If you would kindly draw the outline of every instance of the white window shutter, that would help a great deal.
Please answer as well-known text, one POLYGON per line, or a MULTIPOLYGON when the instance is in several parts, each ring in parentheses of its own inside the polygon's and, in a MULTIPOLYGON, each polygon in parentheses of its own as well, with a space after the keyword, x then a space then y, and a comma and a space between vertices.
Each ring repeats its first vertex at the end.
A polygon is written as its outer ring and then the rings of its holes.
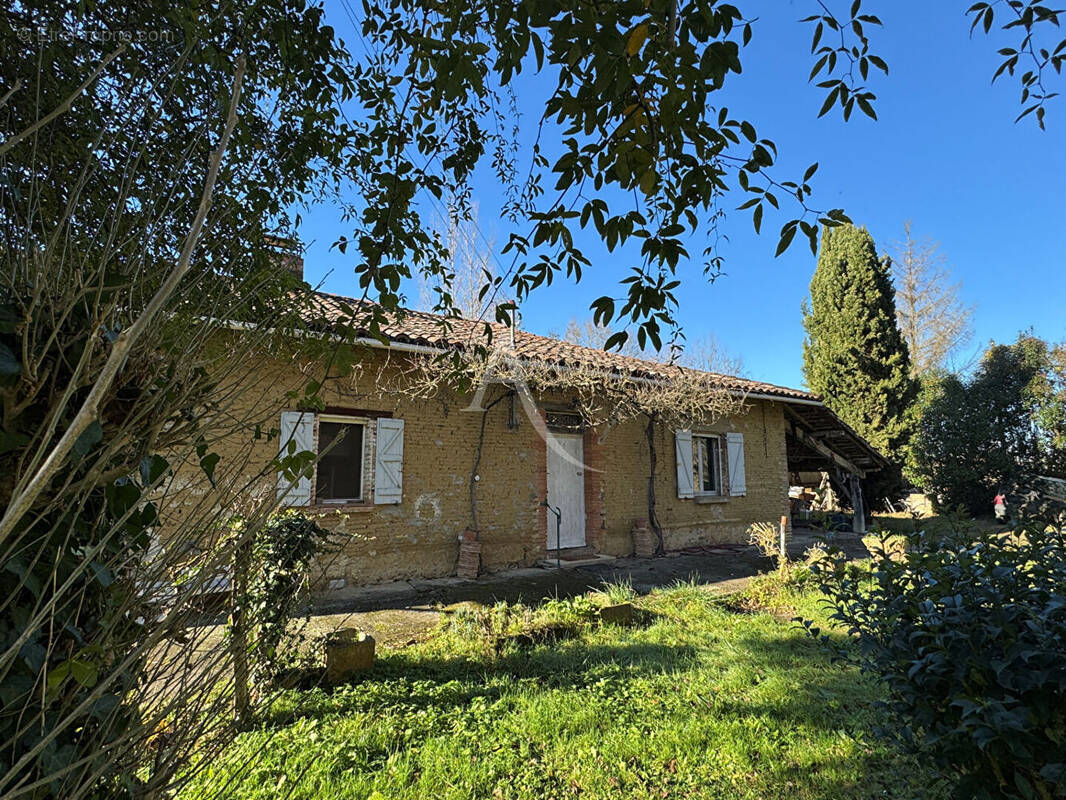
MULTIPOLYGON (((284 456, 290 454, 290 442, 292 443, 291 452, 296 453, 307 451, 314 453, 314 416, 312 412, 286 411, 281 413, 279 455, 284 456)), ((309 506, 311 501, 311 476, 301 476, 294 485, 282 472, 278 472, 278 498, 281 505, 296 506, 309 506)))
POLYGON ((730 432, 726 434, 729 492, 733 496, 742 496, 746 494, 746 483, 743 441, 743 434, 730 432))
POLYGON ((376 451, 374 483, 374 503, 379 504, 396 504, 402 501, 402 476, 404 420, 383 417, 376 420, 376 451))
POLYGON ((692 436, 690 431, 676 430, 675 435, 675 450, 677 469, 677 498, 694 498, 692 436))

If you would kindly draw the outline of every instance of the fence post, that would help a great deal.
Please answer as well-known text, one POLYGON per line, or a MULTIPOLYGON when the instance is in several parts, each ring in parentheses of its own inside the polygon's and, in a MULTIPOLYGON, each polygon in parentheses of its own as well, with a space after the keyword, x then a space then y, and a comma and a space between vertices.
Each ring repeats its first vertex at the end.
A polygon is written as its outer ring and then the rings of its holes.
POLYGON ((241 530, 239 535, 244 538, 235 548, 234 559, 233 582, 231 586, 230 627, 230 644, 234 678, 234 703, 235 723, 240 730, 247 727, 251 718, 251 705, 249 681, 249 642, 247 597, 252 545, 251 537, 247 531, 241 530))
POLYGON ((780 519, 780 535, 779 558, 779 567, 783 572, 788 564, 786 545, 786 526, 789 518, 783 514, 780 519))

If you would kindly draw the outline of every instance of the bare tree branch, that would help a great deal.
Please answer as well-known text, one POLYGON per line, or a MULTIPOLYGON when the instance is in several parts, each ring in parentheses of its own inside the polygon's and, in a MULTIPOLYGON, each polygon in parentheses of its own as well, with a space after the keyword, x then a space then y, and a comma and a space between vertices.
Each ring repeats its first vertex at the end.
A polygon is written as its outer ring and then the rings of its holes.
POLYGON ((245 69, 245 60, 241 56, 235 70, 229 113, 217 148, 212 155, 198 210, 187 235, 178 261, 136 321, 116 338, 109 356, 92 388, 72 422, 46 459, 21 491, 14 496, 0 521, 0 542, 4 541, 18 522, 30 509, 36 499, 59 469, 78 439, 98 416, 100 403, 124 365, 134 345, 167 303, 190 268, 193 255, 211 205, 213 191, 224 154, 237 121, 237 112, 245 69))
POLYGON ((960 283, 953 283, 944 257, 939 251, 939 244, 930 240, 915 240, 911 232, 911 221, 904 223, 904 239, 892 244, 892 268, 896 294, 896 310, 900 328, 909 347, 913 375, 919 375, 943 366, 950 356, 972 338, 973 307, 963 303, 959 297, 960 283))

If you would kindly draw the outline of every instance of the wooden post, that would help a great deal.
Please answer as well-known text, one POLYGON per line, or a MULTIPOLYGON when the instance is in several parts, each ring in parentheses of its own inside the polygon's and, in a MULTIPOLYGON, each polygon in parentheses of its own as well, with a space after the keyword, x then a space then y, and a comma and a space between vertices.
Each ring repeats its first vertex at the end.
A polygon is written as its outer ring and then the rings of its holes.
POLYGON ((779 568, 783 571, 785 570, 788 560, 787 558, 786 527, 788 520, 788 516, 782 515, 780 519, 780 533, 779 568))
POLYGON ((230 603, 230 647, 234 677, 234 707, 235 723, 239 730, 247 728, 251 720, 251 705, 249 681, 249 621, 246 606, 251 557, 252 541, 248 532, 243 530, 238 534, 244 539, 237 544, 234 554, 234 564, 230 603))
POLYGON ((853 520, 853 531, 856 533, 866 533, 866 527, 864 509, 864 505, 860 480, 857 475, 851 474, 849 477, 851 496, 851 501, 854 513, 853 520))

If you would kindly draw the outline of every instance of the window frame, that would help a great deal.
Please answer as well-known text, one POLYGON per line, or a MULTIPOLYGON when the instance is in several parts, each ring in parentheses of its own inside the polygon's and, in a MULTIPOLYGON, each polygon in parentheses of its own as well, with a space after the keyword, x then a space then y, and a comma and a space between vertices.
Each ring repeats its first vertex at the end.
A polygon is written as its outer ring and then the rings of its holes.
POLYGON ((369 435, 370 419, 362 416, 324 413, 315 415, 314 441, 316 460, 312 483, 311 506, 339 507, 347 505, 367 504, 368 487, 367 446, 369 435), (361 444, 359 461, 360 481, 360 498, 320 498, 318 494, 318 471, 321 458, 319 428, 320 422, 349 425, 358 425, 362 427, 361 444))
POLYGON ((694 477, 693 494, 697 497, 706 497, 723 498, 728 496, 727 485, 727 471, 726 458, 723 453, 725 438, 721 433, 697 433, 692 433, 694 464, 694 477), (717 463, 717 474, 716 489, 712 491, 704 490, 704 465, 703 452, 712 441, 714 445, 714 457, 709 459, 712 468, 717 463))

